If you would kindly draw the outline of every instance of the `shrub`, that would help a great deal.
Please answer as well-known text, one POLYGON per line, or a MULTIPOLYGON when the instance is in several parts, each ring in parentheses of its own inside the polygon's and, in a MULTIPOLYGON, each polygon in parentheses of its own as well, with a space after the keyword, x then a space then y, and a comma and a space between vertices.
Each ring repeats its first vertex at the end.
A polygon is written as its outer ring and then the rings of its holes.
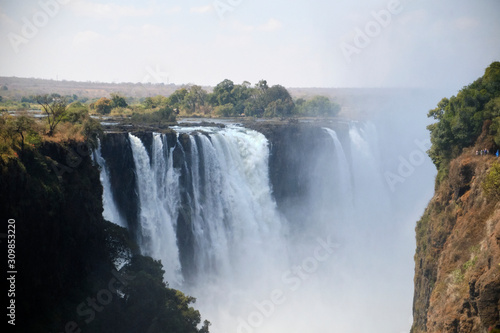
POLYGON ((490 197, 494 197, 496 199, 500 199, 500 163, 496 162, 494 163, 493 163, 488 174, 482 184, 483 191, 490 197))

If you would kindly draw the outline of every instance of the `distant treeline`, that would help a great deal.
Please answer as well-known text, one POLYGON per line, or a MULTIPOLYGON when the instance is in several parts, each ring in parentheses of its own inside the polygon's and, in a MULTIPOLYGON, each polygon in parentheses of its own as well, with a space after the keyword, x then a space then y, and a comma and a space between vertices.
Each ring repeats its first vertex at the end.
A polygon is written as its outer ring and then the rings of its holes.
MULTIPOLYGON (((134 120, 148 122, 155 121, 175 121, 175 116, 232 117, 246 116, 251 117, 270 117, 285 118, 294 116, 317 117, 334 117, 340 110, 340 106, 332 101, 327 97, 318 95, 307 98, 299 98, 294 100, 286 88, 280 85, 268 86, 267 81, 262 80, 253 86, 246 81, 241 84, 237 84, 227 79, 215 86, 212 92, 207 91, 202 86, 195 85, 179 88, 168 96, 160 95, 138 99, 112 92, 109 97, 104 97, 90 100, 86 97, 79 98, 76 94, 62 96, 58 94, 50 94, 55 98, 63 98, 68 105, 79 108, 87 107, 91 113, 106 115, 131 115, 134 120)), ((18 101, 6 99, 0 100, 0 110, 24 109, 36 107, 36 96, 24 96, 18 101)))

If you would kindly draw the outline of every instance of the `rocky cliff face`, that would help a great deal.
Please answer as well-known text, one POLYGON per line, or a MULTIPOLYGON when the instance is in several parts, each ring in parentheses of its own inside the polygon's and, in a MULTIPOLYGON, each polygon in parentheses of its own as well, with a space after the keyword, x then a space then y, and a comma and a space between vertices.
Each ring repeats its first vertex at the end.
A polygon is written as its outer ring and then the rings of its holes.
POLYGON ((417 244, 415 259, 414 323, 411 332, 487 332, 489 327, 499 324, 500 296, 500 204, 497 198, 486 195, 482 185, 492 166, 499 159, 493 156, 477 156, 470 150, 451 162, 448 177, 437 186, 435 194, 416 228, 417 244))

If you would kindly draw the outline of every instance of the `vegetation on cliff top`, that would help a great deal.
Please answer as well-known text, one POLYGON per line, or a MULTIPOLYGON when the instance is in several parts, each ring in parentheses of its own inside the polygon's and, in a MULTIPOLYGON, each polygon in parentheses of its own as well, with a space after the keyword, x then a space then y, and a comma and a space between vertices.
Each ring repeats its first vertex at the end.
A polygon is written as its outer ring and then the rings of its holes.
POLYGON ((37 121, 27 115, 10 116, 4 113, 0 118, 0 212, 4 221, 15 220, 16 232, 16 268, 19 272, 16 283, 16 327, 26 332, 153 332, 208 333, 209 322, 201 323, 200 313, 191 307, 195 299, 169 287, 163 280, 163 271, 161 263, 138 253, 137 246, 128 236, 127 230, 102 219, 102 192, 98 170, 90 158, 92 142, 100 132, 99 123, 89 117, 87 109, 77 102, 66 107, 58 97, 47 97, 49 113, 53 103, 60 108, 50 124, 44 119, 37 121), (114 264, 125 259, 127 264, 118 271, 114 264))
POLYGON ((459 91, 457 95, 450 98, 443 98, 438 104, 436 108, 429 111, 428 116, 438 121, 428 126, 431 133, 432 146, 429 151, 429 155, 438 169, 439 174, 438 181, 447 173, 448 166, 450 161, 461 154, 463 149, 477 144, 486 146, 478 146, 478 149, 487 149, 495 153, 500 146, 500 62, 493 62, 485 71, 483 76, 459 91))

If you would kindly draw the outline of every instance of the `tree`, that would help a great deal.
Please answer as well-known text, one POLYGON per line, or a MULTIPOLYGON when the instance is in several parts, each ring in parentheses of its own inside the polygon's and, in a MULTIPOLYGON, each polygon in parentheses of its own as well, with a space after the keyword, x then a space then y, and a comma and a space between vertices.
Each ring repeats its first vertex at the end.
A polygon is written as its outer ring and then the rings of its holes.
POLYGON ((184 102, 185 96, 189 93, 187 89, 185 88, 180 88, 175 91, 168 97, 167 104, 171 106, 176 112, 178 114, 180 109, 184 102))
MULTIPOLYGON (((438 121, 426 127, 430 130, 432 146, 429 151, 429 155, 438 169, 438 180, 446 175, 450 160, 462 153, 462 149, 474 145, 480 136, 492 135, 498 148, 500 137, 498 132, 500 128, 500 119, 496 118, 500 116, 500 74, 500 62, 494 62, 485 70, 485 74, 469 85, 461 89, 456 96, 441 99, 436 108, 429 111, 428 116, 438 121)), ((496 147, 487 147, 493 149, 496 147)))
POLYGON ((265 80, 261 80, 256 84, 256 88, 262 92, 264 92, 269 88, 267 84, 267 81, 265 80))
POLYGON ((298 98, 295 102, 296 107, 300 107, 299 108, 303 106, 305 104, 306 100, 303 98, 298 98))
POLYGON ((94 103, 94 107, 97 113, 102 114, 102 115, 110 113, 112 108, 112 102, 110 99, 103 97, 94 103))
POLYGON ((206 99, 207 93, 206 91, 201 88, 203 87, 196 85, 194 85, 189 88, 188 92, 184 97, 184 103, 188 109, 190 113, 195 113, 197 108, 204 105, 206 99))
POLYGON ((146 109, 151 109, 156 107, 156 104, 153 98, 151 97, 146 97, 143 103, 146 109))
POLYGON ((268 104, 265 110, 264 116, 269 117, 277 117, 284 118, 289 117, 293 115, 294 105, 292 101, 288 99, 287 100, 277 99, 268 104))
POLYGON ((96 149, 98 148, 98 139, 102 139, 103 134, 102 126, 98 120, 92 118, 87 114, 84 119, 82 123, 82 130, 81 132, 87 142, 90 144, 91 148, 96 149))
POLYGON ((261 104, 264 108, 264 116, 269 117, 288 117, 292 115, 295 107, 293 100, 287 89, 280 85, 275 85, 269 88, 265 88, 262 95, 260 96, 261 104))
POLYGON ((245 104, 244 112, 246 116, 250 116, 261 117, 264 115, 265 109, 269 103, 266 99, 266 92, 269 88, 266 80, 260 80, 254 87, 249 90, 250 95, 245 104))
POLYGON ((175 122, 176 117, 173 108, 170 106, 166 105, 164 106, 163 106, 157 111, 153 113, 155 119, 158 123, 158 126, 160 126, 162 122, 175 122))
POLYGON ((36 96, 35 99, 42 108, 43 112, 46 114, 46 118, 49 126, 49 130, 47 134, 49 136, 53 135, 56 127, 66 114, 66 106, 67 104, 65 98, 57 94, 50 95, 46 94, 36 96))
POLYGON ((216 85, 216 86, 213 91, 213 92, 215 99, 216 105, 214 106, 228 104, 230 103, 234 105, 235 103, 235 97, 233 96, 234 82, 228 79, 225 79, 225 80, 216 85))
POLYGON ((176 118, 175 112, 171 106, 167 105, 163 105, 156 111, 148 113, 133 113, 131 119, 132 122, 137 123, 157 124, 157 126, 161 126, 162 122, 175 122, 176 118))
POLYGON ((437 120, 441 120, 450 102, 448 98, 443 98, 438 104, 436 108, 429 111, 427 115, 428 118, 432 117, 432 118, 437 120))
POLYGON ((111 102, 112 108, 121 107, 126 108, 128 105, 126 101, 125 98, 116 93, 111 93, 111 98, 112 104, 111 102))
POLYGON ((144 107, 147 109, 153 109, 159 107, 163 105, 168 105, 168 98, 165 97, 161 95, 157 95, 153 97, 146 97, 144 101, 144 107))
POLYGON ((232 103, 227 103, 229 104, 220 105, 216 107, 215 106, 214 113, 217 116, 226 117, 230 117, 235 115, 234 112, 234 107, 232 103))
POLYGON ((72 124, 81 123, 84 121, 88 114, 88 110, 87 107, 80 102, 73 102, 67 106, 66 114, 63 120, 64 121, 68 121, 72 123, 72 124))
POLYGON ((160 262, 148 257, 136 255, 130 261, 124 268, 127 275, 134 277, 124 289, 126 304, 124 310, 128 315, 130 323, 128 328, 130 332, 172 332, 195 333, 208 333, 209 322, 205 321, 201 329, 197 328, 201 321, 201 317, 199 312, 191 307, 190 304, 196 302, 195 298, 185 295, 181 292, 170 288, 163 281, 164 270, 160 262))
POLYGON ((301 110, 302 114, 310 116, 332 117, 336 115, 340 111, 340 107, 337 103, 332 103, 327 97, 323 96, 314 96, 314 97, 302 104, 301 110))
POLYGON ((34 119, 25 115, 20 115, 15 117, 12 117, 5 122, 2 130, 5 131, 5 135, 9 136, 13 141, 13 146, 17 146, 15 137, 19 136, 20 157, 22 157, 24 150, 26 136, 30 134, 34 134, 35 132, 33 128, 35 124, 34 119))
POLYGON ((250 83, 246 81, 245 81, 240 85, 235 85, 233 89, 232 93, 236 102, 235 106, 234 107, 234 113, 235 115, 239 115, 244 114, 247 101, 250 97, 251 96, 251 92, 250 83))

